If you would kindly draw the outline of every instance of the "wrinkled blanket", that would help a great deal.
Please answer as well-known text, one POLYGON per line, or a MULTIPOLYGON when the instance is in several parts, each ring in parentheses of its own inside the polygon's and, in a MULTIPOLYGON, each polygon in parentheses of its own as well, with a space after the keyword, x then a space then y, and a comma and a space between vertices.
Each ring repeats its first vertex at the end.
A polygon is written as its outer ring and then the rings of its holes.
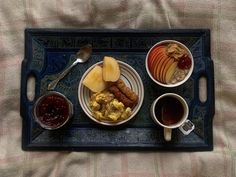
POLYGON ((236 176, 236 68, 236 0, 230 0, 225 1, 217 0, 109 0, 1 0, 0 13, 0 126, 0 177, 112 177, 232 177, 236 176), (56 28, 117 28, 150 29, 193 28, 209 28, 211 32, 211 51, 215 69, 215 81, 216 111, 213 123, 214 151, 210 152, 175 153, 167 152, 71 152, 26 152, 21 150, 21 135, 22 121, 20 115, 20 76, 21 62, 24 56, 24 31, 25 27, 56 28))

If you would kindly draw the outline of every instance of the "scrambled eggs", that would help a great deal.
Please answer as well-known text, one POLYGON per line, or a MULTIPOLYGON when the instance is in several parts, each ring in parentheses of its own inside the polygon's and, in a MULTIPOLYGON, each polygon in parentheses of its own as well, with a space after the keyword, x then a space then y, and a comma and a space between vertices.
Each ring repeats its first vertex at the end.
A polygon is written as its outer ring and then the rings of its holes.
POLYGON ((108 91, 101 91, 103 92, 95 93, 91 96, 90 104, 91 110, 92 108, 93 115, 96 119, 100 120, 115 121, 127 119, 131 114, 131 108, 129 107, 125 107, 123 103, 118 101, 112 93, 108 91))

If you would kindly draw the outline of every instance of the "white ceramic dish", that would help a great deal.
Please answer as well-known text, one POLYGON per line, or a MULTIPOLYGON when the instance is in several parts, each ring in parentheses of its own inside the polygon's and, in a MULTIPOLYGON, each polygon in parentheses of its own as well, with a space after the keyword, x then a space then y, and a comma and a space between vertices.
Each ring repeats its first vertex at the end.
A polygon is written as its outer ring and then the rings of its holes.
POLYGON ((174 87, 179 86, 186 82, 189 78, 191 75, 193 71, 194 65, 194 60, 192 54, 188 48, 183 44, 177 41, 173 40, 165 40, 161 41, 155 44, 148 52, 146 57, 145 64, 146 70, 150 78, 156 83, 161 86, 166 87, 174 87), (149 55, 152 50, 156 47, 160 45, 166 44, 170 44, 168 43, 173 43, 177 44, 187 51, 188 54, 192 62, 191 67, 189 70, 188 74, 187 74, 183 80, 178 82, 174 84, 166 84, 159 81, 155 79, 149 69, 148 64, 149 55))
POLYGON ((92 93, 89 89, 82 84, 83 81, 87 74, 97 65, 102 65, 102 61, 93 65, 89 68, 87 70, 83 75, 79 84, 78 89, 78 97, 81 107, 87 116, 96 123, 108 126, 115 126, 123 124, 134 118, 140 109, 142 105, 144 97, 144 89, 142 81, 138 73, 129 65, 121 61, 118 61, 120 67, 121 73, 121 74, 120 78, 124 81, 126 85, 130 88, 139 96, 139 100, 137 105, 132 109, 132 113, 130 117, 127 119, 120 121, 116 122, 108 121, 100 121, 95 118, 92 116, 92 112, 89 105, 90 97, 92 93))

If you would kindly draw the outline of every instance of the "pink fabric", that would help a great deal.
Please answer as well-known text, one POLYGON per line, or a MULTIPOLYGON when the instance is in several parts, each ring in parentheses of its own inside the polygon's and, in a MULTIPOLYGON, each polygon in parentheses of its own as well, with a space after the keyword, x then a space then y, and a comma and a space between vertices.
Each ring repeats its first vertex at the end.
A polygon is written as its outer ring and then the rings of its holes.
POLYGON ((2 0, 0 8, 0 104, 0 177, 7 177, 91 177, 231 177, 236 176, 236 96, 236 15, 236 0, 223 1, 201 0, 173 0, 169 1, 161 0, 115 0, 111 1, 105 0, 16 0, 2 0), (79 28, 124 28, 147 29, 174 28, 211 28, 211 50, 215 68, 216 113, 214 120, 214 151, 210 152, 180 153, 146 152, 102 152, 98 153, 92 152, 25 152, 21 150, 21 119, 19 111, 20 81, 20 74, 21 62, 24 56, 24 30, 27 27, 79 28))

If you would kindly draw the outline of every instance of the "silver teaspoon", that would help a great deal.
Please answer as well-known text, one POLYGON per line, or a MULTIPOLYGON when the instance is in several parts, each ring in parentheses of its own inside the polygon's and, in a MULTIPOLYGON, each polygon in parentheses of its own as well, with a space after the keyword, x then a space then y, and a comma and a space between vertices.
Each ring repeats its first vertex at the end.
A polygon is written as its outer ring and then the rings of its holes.
POLYGON ((87 61, 91 55, 92 51, 92 46, 91 44, 87 44, 87 45, 81 47, 79 51, 76 54, 76 60, 67 68, 54 80, 49 83, 48 86, 48 90, 54 90, 54 89, 59 81, 66 76, 73 67, 79 63, 83 63, 87 61))

